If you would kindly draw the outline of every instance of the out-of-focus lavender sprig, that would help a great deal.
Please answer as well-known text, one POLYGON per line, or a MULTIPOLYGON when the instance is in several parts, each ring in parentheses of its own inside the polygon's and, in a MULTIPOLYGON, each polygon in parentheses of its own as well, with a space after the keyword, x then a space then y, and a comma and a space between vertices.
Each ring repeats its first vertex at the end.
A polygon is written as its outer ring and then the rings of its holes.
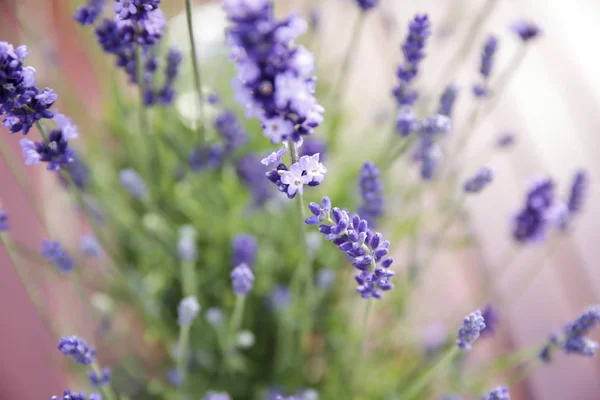
POLYGON ((110 382, 112 373, 110 368, 106 367, 104 368, 103 368, 100 375, 99 375, 94 371, 93 370, 88 373, 88 376, 92 386, 96 387, 105 386, 109 384, 110 382))
POLYGON ((379 1, 380 0, 356 0, 357 3, 360 8, 364 11, 368 11, 377 6, 379 1))
POLYGON ((482 315, 481 311, 477 310, 465 317, 462 327, 459 329, 456 344, 459 349, 466 351, 471 350, 473 344, 479 337, 481 332, 487 326, 482 315))
POLYGON ((542 349, 539 355, 540 359, 546 363, 550 363, 554 351, 561 348, 568 354, 577 354, 587 356, 595 356, 600 345, 591 339, 584 337, 591 330, 600 323, 600 306, 591 306, 572 322, 568 323, 560 334, 555 334, 551 336, 547 343, 542 349))
POLYGON ((551 179, 545 178, 533 182, 527 194, 525 204, 521 211, 514 217, 513 238, 518 242, 523 244, 536 242, 544 239, 549 224, 549 218, 554 200, 554 184, 551 179))
POLYGON ((254 282, 254 274, 249 266, 245 263, 241 263, 233 268, 231 272, 232 287, 235 294, 239 296, 246 296, 252 289, 254 282))
POLYGON ((454 107, 459 90, 458 86, 452 83, 445 88, 445 89, 440 97, 438 110, 438 114, 446 116, 452 118, 454 107))
POLYGON ((489 83, 489 79, 491 74, 494 61, 494 57, 498 46, 498 39, 494 36, 490 35, 487 39, 483 48, 481 59, 480 72, 482 80, 481 82, 473 86, 473 92, 476 97, 486 97, 490 94, 489 83))
POLYGON ((481 400, 510 400, 509 389, 505 387, 500 386, 493 389, 489 392, 482 396, 481 400))
POLYGON ((203 398, 202 400, 231 400, 231 398, 227 393, 223 392, 221 392, 209 391, 203 398))
POLYGON ((9 227, 9 223, 8 214, 2 209, 2 205, 0 202, 0 233, 8 231, 9 227))
POLYGON ((58 241, 44 240, 42 246, 41 255, 45 258, 61 272, 66 273, 70 272, 75 266, 74 261, 58 241))
POLYGON ((239 159, 236 166, 236 170, 238 175, 250 192, 255 206, 261 206, 276 192, 269 181, 265 179, 265 174, 263 166, 260 163, 260 157, 252 154, 248 154, 239 159))
POLYGON ((257 253, 257 239, 252 235, 245 233, 240 233, 235 235, 232 246, 231 268, 234 268, 239 265, 244 263, 252 269, 254 265, 257 253))
POLYGON ((493 171, 488 167, 481 167, 473 176, 466 180, 464 184, 464 188, 465 192, 473 194, 481 192, 487 185, 491 183, 494 177, 493 171))
POLYGON ((151 12, 157 9, 161 1, 162 0, 115 0, 113 8, 118 17, 122 20, 131 20, 138 21, 146 19, 151 12))
POLYGON ((95 349, 90 347, 86 342, 86 341, 76 336, 66 336, 61 338, 57 346, 58 350, 64 355, 72 357, 77 363, 85 365, 91 364, 95 361, 96 353, 95 349))
MULTIPOLYGON (((86 400, 86 395, 82 392, 76 393, 78 392, 72 392, 72 391, 68 389, 64 391, 62 396, 52 396, 51 400, 86 400)), ((102 397, 97 393, 91 393, 87 399, 90 400, 102 400, 102 397)))
POLYGON ((293 40, 303 33, 307 27, 306 21, 294 14, 282 20, 274 19, 271 1, 265 0, 252 1, 244 0, 224 0, 223 4, 229 19, 232 23, 227 32, 227 37, 232 48, 231 57, 236 61, 237 75, 234 85, 237 101, 245 108, 247 117, 258 117, 263 127, 263 134, 274 143, 291 140, 298 141, 302 136, 310 134, 323 120, 322 113, 324 109, 320 106, 315 98, 314 56, 302 46, 295 46, 293 40))
POLYGON ((186 262, 194 262, 197 258, 197 249, 196 238, 197 234, 196 230, 193 226, 189 225, 181 226, 179 233, 179 237, 177 245, 177 252, 180 260, 186 262))
POLYGON ((312 156, 316 154, 320 154, 320 162, 324 162, 327 151, 327 144, 324 140, 317 138, 311 137, 304 140, 302 145, 299 149, 299 156, 312 156))
POLYGON ((497 327, 499 320, 498 311, 491 305, 486 305, 482 311, 482 317, 484 318, 485 326, 480 332, 481 337, 485 336, 489 336, 493 335, 497 327))
POLYGON ((419 123, 418 140, 412 156, 413 160, 420 163, 420 172, 422 180, 432 180, 436 170, 442 159, 442 152, 438 142, 439 139, 450 132, 452 127, 450 118, 440 114, 436 114, 419 123))
POLYGON ((178 312, 178 324, 183 327, 189 327, 195 319, 200 311, 200 306, 196 297, 194 296, 190 296, 184 298, 181 300, 177 310, 178 312))
POLYGON ((508 148, 513 146, 516 142, 516 138, 514 134, 507 132, 498 137, 496 141, 496 147, 502 149, 508 148))
POLYGON ((80 246, 81 250, 86 256, 94 258, 99 258, 103 253, 102 247, 94 235, 85 235, 80 238, 80 246))
POLYGON ((324 235, 326 240, 332 241, 343 252, 352 258, 352 265, 361 272, 354 276, 358 284, 356 291, 365 299, 372 298, 382 299, 384 291, 390 290, 394 287, 390 280, 396 274, 389 268, 393 262, 393 258, 389 257, 385 258, 388 253, 389 241, 383 241, 381 233, 375 233, 368 228, 368 223, 358 215, 353 215, 344 210, 337 208, 331 208, 330 198, 324 197, 321 205, 314 203, 309 203, 309 209, 313 215, 306 220, 306 224, 313 225, 320 224, 319 231, 324 235))
POLYGON ((120 171, 119 178, 121 186, 135 198, 138 199, 143 199, 147 194, 147 189, 146 184, 143 179, 135 170, 131 169, 125 169, 120 171))
POLYGON ((373 162, 367 162, 362 167, 359 178, 359 189, 362 201, 358 208, 358 214, 366 220, 371 226, 375 226, 375 223, 378 218, 383 215, 384 211, 383 184, 381 180, 380 171, 373 162))
POLYGON ((580 170, 575 173, 567 205, 570 214, 575 214, 580 212, 582 208, 582 204, 584 200, 587 190, 589 180, 587 172, 583 170, 580 170))
POLYGON ((318 153, 312 156, 303 156, 288 169, 286 165, 282 163, 272 170, 266 173, 267 179, 275 184, 279 191, 286 193, 291 200, 298 193, 303 195, 304 185, 313 186, 317 186, 322 182, 327 171, 326 167, 320 162, 320 156, 318 153))
POLYGON ((397 75, 399 81, 398 86, 394 88, 393 92, 399 107, 413 105, 418 96, 417 91, 409 87, 418 73, 418 65, 425 56, 424 50, 427 38, 431 35, 431 25, 427 14, 418 14, 409 22, 409 31, 405 40, 402 46, 402 50, 404 57, 404 63, 398 68, 397 75))
POLYGON ((533 22, 522 20, 520 20, 513 23, 510 28, 514 33, 518 35, 523 42, 526 43, 536 38, 542 34, 542 29, 538 25, 533 22))
POLYGON ((73 14, 73 19, 82 25, 90 25, 94 24, 99 16, 101 15, 106 2, 106 0, 88 0, 86 4, 78 6, 74 15, 73 14))
POLYGON ((47 88, 40 90, 35 84, 35 69, 29 66, 23 67, 23 61, 29 53, 27 46, 20 46, 15 49, 12 45, 0 40, 0 115, 3 115, 3 125, 12 133, 22 132, 25 136, 34 124, 42 119, 51 119, 55 115, 49 110, 57 99, 57 96, 52 89, 47 88))

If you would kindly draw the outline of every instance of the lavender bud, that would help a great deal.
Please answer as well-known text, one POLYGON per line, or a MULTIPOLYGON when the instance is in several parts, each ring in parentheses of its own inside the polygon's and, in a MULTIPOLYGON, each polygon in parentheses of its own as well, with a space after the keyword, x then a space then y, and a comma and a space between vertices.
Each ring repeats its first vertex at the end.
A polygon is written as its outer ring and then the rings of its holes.
POLYGON ((232 287, 235 294, 239 296, 244 296, 248 294, 251 290, 253 286, 254 280, 254 274, 250 268, 246 263, 242 263, 237 266, 233 269, 231 273, 232 287))
POLYGON ((181 300, 181 301, 178 307, 178 324, 181 326, 190 326, 196 317, 200 310, 200 306, 195 296, 190 296, 181 300))
POLYGON ((463 350, 467 351, 471 349, 472 345, 479 337, 481 332, 486 326, 484 319, 480 311, 478 310, 466 316, 463 322, 463 326, 459 329, 458 333, 458 337, 456 343, 459 348, 463 350))

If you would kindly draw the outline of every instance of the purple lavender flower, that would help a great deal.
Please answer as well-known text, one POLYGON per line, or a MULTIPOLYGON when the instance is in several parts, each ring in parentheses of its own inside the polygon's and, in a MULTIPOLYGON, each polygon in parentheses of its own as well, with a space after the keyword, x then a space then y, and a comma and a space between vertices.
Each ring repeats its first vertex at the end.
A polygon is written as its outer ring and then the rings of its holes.
POLYGON ((398 68, 397 75, 400 81, 398 85, 393 91, 395 97, 399 106, 413 105, 418 96, 417 92, 408 86, 414 79, 418 72, 418 65, 425 56, 424 49, 426 41, 431 33, 431 24, 426 14, 416 14, 409 24, 409 31, 402 48, 404 59, 404 63, 398 68))
POLYGON ((481 400, 510 400, 509 389, 506 387, 496 387, 481 398, 481 400))
POLYGON ((295 198, 296 193, 303 194, 304 185, 313 186, 317 186, 322 182, 327 171, 326 167, 320 162, 320 156, 318 153, 312 156, 304 156, 300 157, 299 161, 293 164, 289 170, 285 164, 281 163, 274 169, 266 173, 267 179, 275 184, 279 191, 286 193, 289 199, 295 198))
POLYGON ((188 262, 194 262, 197 258, 197 252, 196 237, 197 233, 194 227, 190 225, 186 225, 181 227, 179 233, 179 237, 177 245, 177 252, 180 260, 188 262))
POLYGON ((233 268, 231 273, 232 287, 235 294, 239 296, 246 296, 251 290, 253 286, 254 282, 254 274, 249 266, 245 263, 242 263, 233 268))
POLYGON ((179 49, 173 47, 168 52, 166 57, 165 80, 162 88, 158 93, 159 102, 163 105, 169 105, 175 100, 175 92, 173 88, 173 84, 179 73, 180 65, 182 61, 182 55, 179 49))
POLYGON ((513 23, 510 28, 513 32, 519 36, 524 43, 526 43, 535 38, 539 36, 542 32, 541 28, 534 23, 522 20, 520 20, 513 23))
MULTIPOLYGON (((57 396, 52 396, 51 400, 86 400, 86 398, 83 392, 76 393, 71 391, 67 389, 67 390, 64 391, 63 395, 59 397, 57 396)), ((95 397, 95 399, 92 399, 91 394, 90 396, 90 400, 101 400, 101 398, 95 397)))
POLYGON ((200 306, 195 296, 190 296, 182 299, 179 304, 177 309, 178 313, 178 324, 181 326, 190 326, 196 317, 200 310, 200 306))
POLYGON ((359 178, 359 188, 362 200, 362 204, 358 208, 358 214, 362 216, 371 226, 375 226, 375 221, 384 213, 383 184, 380 176, 380 172, 376 165, 371 162, 367 162, 362 167, 359 178))
POLYGON ((222 163, 225 151, 224 147, 218 143, 214 143, 205 147, 196 146, 190 154, 188 161, 190 168, 194 171, 201 171, 206 168, 214 169, 219 167, 222 163))
POLYGON ((257 251, 257 239, 253 235, 241 233, 234 236, 232 247, 232 253, 231 268, 234 268, 239 265, 244 263, 251 268, 253 268, 255 262, 257 251))
POLYGON ((102 369, 101 374, 100 376, 96 374, 96 372, 92 370, 88 374, 89 379, 93 387, 107 386, 110 382, 111 378, 111 369, 107 367, 106 367, 102 369))
POLYGON ((105 0, 88 0, 86 4, 78 6, 76 12, 73 16, 73 19, 78 22, 82 25, 89 25, 94 24, 99 15, 102 13, 105 4, 105 0))
POLYGON ((451 118, 454 107, 455 102, 458 94, 458 86, 452 83, 446 87, 440 98, 440 102, 438 110, 438 114, 446 116, 451 118))
POLYGON ((287 147, 288 146, 284 145, 279 148, 281 149, 271 153, 266 157, 261 160, 261 164, 262 164, 268 167, 272 167, 276 165, 278 165, 282 163, 282 158, 288 151, 287 147))
POLYGON ((378 0, 357 0, 355 1, 359 4, 358 5, 362 10, 363 11, 368 11, 377 6, 378 2, 378 0))
POLYGON ((316 287, 323 291, 327 291, 331 286, 336 279, 336 275, 335 271, 330 268, 325 268, 318 271, 316 278, 316 287))
POLYGON ((80 238, 80 247, 82 251, 86 256, 94 258, 98 258, 103 254, 102 248, 95 236, 91 235, 85 235, 80 238))
POLYGON ((166 374, 168 382, 172 385, 176 387, 180 387, 182 385, 183 381, 183 376, 178 368, 174 367, 176 368, 171 368, 166 374))
POLYGON ((324 110, 315 99, 314 56, 302 46, 295 47, 292 41, 307 29, 307 23, 295 14, 281 21, 274 19, 271 2, 264 0, 224 0, 224 7, 232 26, 228 29, 227 36, 232 49, 231 57, 236 60, 237 76, 234 85, 237 101, 245 108, 247 117, 259 117, 263 130, 263 134, 275 144, 285 140, 297 141, 304 135, 310 134, 323 120, 322 114, 324 110))
POLYGON ((283 310, 287 308, 290 304, 291 300, 290 293, 288 287, 283 285, 277 285, 271 293, 268 302, 269 306, 276 310, 283 310))
POLYGON ((486 305, 482 311, 482 316, 484 320, 486 326, 481 330, 480 335, 481 336, 493 335, 497 326, 499 317, 497 312, 495 308, 490 305, 486 305))
POLYGON ((600 323, 600 306, 593 306, 584 311, 580 316, 570 323, 564 326, 562 334, 553 334, 547 343, 542 349, 539 356, 543 362, 548 363, 552 361, 552 354, 556 349, 561 348, 568 354, 577 354, 587 356, 595 356, 599 346, 595 341, 584 337, 591 330, 600 323))
POLYGON ((490 183, 494 179, 494 174, 492 170, 488 167, 481 167, 476 173, 475 175, 470 178, 465 182, 464 187, 465 192, 470 193, 478 193, 490 183))
POLYGON ((209 391, 206 395, 202 400, 231 400, 231 398, 228 394, 223 392, 219 392, 209 391))
POLYGON ((145 183, 143 179, 135 170, 131 169, 125 169, 120 171, 119 178, 121 186, 135 198, 140 199, 144 198, 147 194, 147 188, 145 183))
POLYGON ((510 133, 504 133, 497 139, 496 143, 496 147, 501 148, 507 148, 513 146, 516 140, 514 134, 510 133))
POLYGON ((33 164, 37 165, 40 161, 48 163, 47 169, 53 171, 58 171, 73 161, 73 151, 68 147, 68 143, 61 130, 52 130, 48 136, 49 141, 34 142, 28 139, 24 138, 20 140, 20 145, 22 149, 22 153, 25 160, 25 165, 29 166, 33 164))
POLYGON ((320 27, 321 23, 322 15, 322 11, 320 8, 316 7, 311 7, 310 12, 309 23, 310 29, 314 32, 318 31, 320 27))
POLYGON ((225 143, 225 150, 227 153, 231 153, 246 143, 248 139, 247 134, 244 128, 233 112, 227 110, 220 113, 215 122, 215 127, 224 141, 225 143))
MULTIPOLYGON (((63 166, 64 171, 69 175, 71 179, 78 189, 82 190, 86 190, 89 185, 89 170, 87 166, 84 162, 79 154, 75 151, 71 151, 71 161, 63 166)), ((66 187, 68 187, 69 183, 63 176, 62 174, 58 174, 59 178, 62 184, 66 187)))
POLYGON ((516 215, 514 219, 513 238, 521 243, 529 243, 538 241, 544 238, 548 226, 549 216, 554 199, 554 183, 549 179, 542 179, 533 183, 528 192, 524 208, 516 215))
POLYGON ((384 291, 392 290, 393 285, 389 280, 396 275, 389 268, 393 262, 393 258, 383 258, 388 254, 389 241, 383 241, 381 233, 375 233, 368 228, 368 223, 358 215, 351 215, 347 211, 336 208, 331 209, 331 202, 328 197, 324 197, 321 205, 314 203, 309 203, 309 209, 313 215, 306 220, 307 224, 315 225, 324 222, 319 227, 319 231, 324 235, 326 240, 331 241, 338 246, 340 250, 352 258, 352 265, 361 272, 354 276, 358 284, 356 291, 365 299, 372 298, 382 299, 384 291))
POLYGON ((206 311, 205 315, 205 319, 209 325, 210 325, 215 328, 219 328, 223 326, 225 321, 224 315, 221 309, 216 307, 211 307, 206 311))
POLYGON ((130 19, 135 21, 139 21, 148 18, 148 14, 159 7, 160 0, 115 0, 115 3, 113 7, 115 12, 121 20, 125 20, 130 19))
POLYGON ((396 132, 405 137, 409 135, 414 132, 418 132, 421 128, 420 123, 417 118, 412 108, 405 107, 399 110, 396 122, 396 132))
POLYGON ((497 49, 498 43, 497 38, 491 35, 487 39, 484 46, 481 58, 480 73, 482 77, 482 83, 475 84, 473 88, 473 91, 476 97, 484 97, 488 96, 489 92, 488 83, 491 73, 493 65, 494 57, 497 49))
POLYGON ((585 170, 580 170, 576 172, 571 188, 570 194, 567 205, 570 214, 575 214, 581 211, 583 200, 586 194, 589 178, 588 180, 588 175, 585 170))
POLYGON ((76 336, 66 336, 61 338, 57 346, 57 347, 62 354, 72 357, 77 363, 88 365, 94 362, 96 353, 95 349, 88 346, 88 344, 82 339, 76 336))
POLYGON ((0 233, 8 231, 9 227, 8 218, 8 214, 0 208, 0 233))
POLYGON ((265 180, 265 174, 264 170, 259 162, 259 157, 249 154, 238 160, 236 167, 237 173, 241 180, 250 191, 252 196, 253 202, 255 206, 261 206, 273 195, 274 191, 269 181, 265 180))
POLYGON ((462 350, 467 351, 471 349, 473 344, 479 337, 481 331, 487 326, 482 315, 481 311, 478 310, 466 316, 463 322, 463 326, 459 329, 456 343, 458 347, 462 350))
POLYGON ((42 246, 41 255, 45 258, 52 264, 61 272, 66 273, 70 272, 75 266, 73 259, 69 255, 63 248, 58 241, 43 240, 42 246))

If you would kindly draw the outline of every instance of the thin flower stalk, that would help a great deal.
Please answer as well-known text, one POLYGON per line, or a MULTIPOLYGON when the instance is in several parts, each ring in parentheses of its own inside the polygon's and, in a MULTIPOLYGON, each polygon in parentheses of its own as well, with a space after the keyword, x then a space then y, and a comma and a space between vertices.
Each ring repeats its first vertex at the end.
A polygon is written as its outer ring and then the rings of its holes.
POLYGON ((186 19, 191 52, 191 59, 193 70, 195 88, 197 96, 199 111, 200 123, 198 129, 198 140, 200 144, 205 144, 205 128, 204 105, 204 101, 202 89, 202 83, 201 70, 198 61, 197 49, 193 29, 193 12, 191 0, 185 0, 186 8, 186 19))
POLYGON ((414 379, 409 387, 404 391, 400 397, 404 400, 411 400, 417 398, 425 388, 429 382, 444 370, 448 368, 461 351, 457 346, 450 346, 433 366, 423 372, 414 379))
MULTIPOLYGON (((108 400, 117 400, 117 396, 114 391, 114 390, 110 384, 106 385, 100 385, 99 389, 102 393, 103 397, 103 399, 108 400)), ((92 370, 93 370, 96 375, 96 376, 100 377, 104 374, 102 370, 96 361, 94 361, 91 365, 92 370)))

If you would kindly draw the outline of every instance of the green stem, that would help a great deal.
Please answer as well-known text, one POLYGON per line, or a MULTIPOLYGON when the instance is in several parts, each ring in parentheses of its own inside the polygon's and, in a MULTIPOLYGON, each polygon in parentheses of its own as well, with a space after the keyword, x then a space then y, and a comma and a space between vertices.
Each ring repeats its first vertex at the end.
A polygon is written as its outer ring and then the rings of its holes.
MULTIPOLYGON (((111 385, 109 384, 107 385, 101 385, 100 388, 101 391, 103 396, 103 400, 114 400, 118 399, 111 385)), ((102 377, 102 371, 100 367, 95 360, 91 365, 91 367, 95 374, 100 378, 102 377)))
POLYGON ((182 283, 182 290, 184 297, 195 296, 197 288, 197 281, 196 276, 195 265, 194 261, 183 261, 181 266, 182 276, 181 275, 182 283))
POLYGON ((366 301, 361 328, 361 336, 359 352, 357 357, 357 361, 354 366, 352 381, 352 397, 360 394, 358 391, 364 381, 363 371, 365 362, 367 357, 367 348, 369 332, 369 318, 372 307, 371 307, 373 300, 368 298, 366 301))
POLYGON ((407 390, 404 391, 400 397, 403 400, 411 400, 417 397, 429 382, 430 380, 434 378, 453 361, 455 357, 459 354, 460 350, 457 346, 453 345, 448 349, 432 367, 422 373, 414 380, 407 390))
POLYGON ((194 37, 192 21, 192 9, 191 0, 185 0, 186 6, 186 14, 188 33, 190 43, 192 63, 194 76, 194 83, 198 98, 198 104, 201 123, 198 129, 198 140, 202 145, 205 141, 205 130, 204 105, 202 87, 201 71, 198 62, 195 39, 194 37))
POLYGON ((242 322, 245 305, 246 296, 238 295, 236 297, 236 301, 233 314, 230 325, 229 329, 228 338, 228 346, 230 350, 235 344, 235 337, 236 333, 240 330, 242 322))
POLYGON ((187 367, 186 362, 189 345, 189 341, 191 325, 187 324, 185 325, 180 325, 180 329, 178 342, 177 357, 177 364, 178 372, 180 373, 182 385, 185 381, 187 373, 187 367))
MULTIPOLYGON (((139 91, 139 99, 140 103, 139 116, 139 123, 141 136, 147 139, 150 135, 150 126, 147 113, 147 109, 144 100, 145 85, 144 70, 144 63, 143 50, 142 46, 137 46, 135 55, 136 61, 136 75, 139 91)), ((157 153, 155 148, 149 140, 142 140, 145 142, 144 149, 146 152, 143 158, 148 157, 144 166, 147 174, 152 174, 154 169, 158 166, 158 161, 156 158, 157 153)))

